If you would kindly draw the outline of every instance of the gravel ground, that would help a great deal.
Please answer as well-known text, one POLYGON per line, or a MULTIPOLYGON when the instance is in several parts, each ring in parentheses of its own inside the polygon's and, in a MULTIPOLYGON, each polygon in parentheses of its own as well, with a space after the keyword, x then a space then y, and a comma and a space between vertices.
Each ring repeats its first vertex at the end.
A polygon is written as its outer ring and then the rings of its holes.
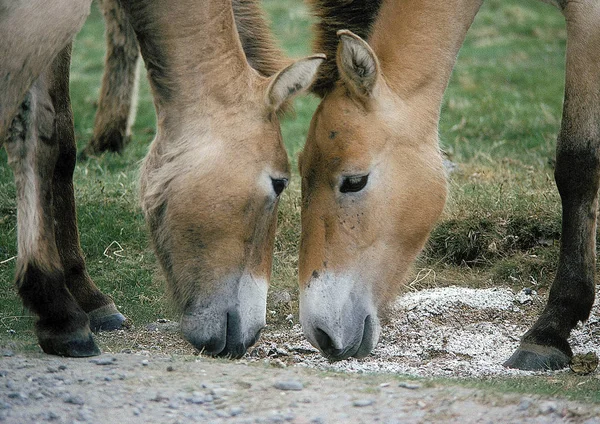
MULTIPOLYGON (((287 331, 266 331, 258 345, 241 360, 231 361, 200 357, 178 335, 176 324, 165 320, 149 324, 144 328, 101 334, 98 339, 105 352, 101 357, 82 359, 61 358, 23 351, 17 346, 4 346, 0 353, 0 421, 11 423, 74 423, 78 422, 175 423, 199 422, 256 423, 337 423, 518 422, 551 423, 571 422, 600 423, 600 406, 536 396, 507 395, 428 380, 415 380, 409 376, 481 377, 533 374, 504 369, 501 364, 517 345, 519 336, 543 303, 534 292, 528 290, 515 294, 506 289, 478 290, 451 287, 410 293, 402 296, 392 308, 379 345, 369 358, 328 363, 302 338, 300 328, 291 321, 287 331)), ((598 349, 596 307, 590 322, 575 331, 572 340, 576 354, 598 349)))

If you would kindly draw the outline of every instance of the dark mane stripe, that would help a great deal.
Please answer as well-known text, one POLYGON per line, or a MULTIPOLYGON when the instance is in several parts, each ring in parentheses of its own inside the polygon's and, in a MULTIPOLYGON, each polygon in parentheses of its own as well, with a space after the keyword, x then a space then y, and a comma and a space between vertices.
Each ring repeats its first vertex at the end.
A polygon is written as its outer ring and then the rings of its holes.
POLYGON ((343 29, 350 30, 367 41, 383 0, 308 0, 318 21, 315 25, 315 32, 314 51, 327 54, 327 59, 321 66, 316 80, 310 90, 322 97, 332 89, 339 76, 336 65, 336 54, 338 42, 337 31, 343 29))
POLYGON ((233 0, 232 2, 236 26, 245 55, 248 62, 256 71, 263 76, 268 77, 276 73, 290 63, 277 44, 270 30, 264 13, 259 4, 259 0, 233 0))

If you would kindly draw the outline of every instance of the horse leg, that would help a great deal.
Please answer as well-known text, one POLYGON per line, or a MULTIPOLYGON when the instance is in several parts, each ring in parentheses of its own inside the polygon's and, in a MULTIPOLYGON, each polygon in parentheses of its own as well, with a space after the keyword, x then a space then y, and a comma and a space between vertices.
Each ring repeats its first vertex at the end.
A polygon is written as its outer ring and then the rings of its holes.
POLYGON ((49 87, 55 113, 55 130, 53 134, 53 144, 58 145, 58 157, 54 171, 52 183, 52 199, 53 213, 56 218, 54 228, 56 243, 68 289, 84 312, 88 314, 91 331, 119 329, 125 320, 124 316, 119 313, 110 297, 102 293, 95 285, 87 273, 82 251, 79 242, 73 186, 73 176, 76 160, 76 146, 73 125, 73 119, 70 102, 69 87, 70 47, 62 51, 53 64, 51 70, 52 80, 49 87))
POLYGON ((121 5, 118 0, 100 0, 99 4, 104 14, 107 51, 105 59, 105 66, 100 97, 95 119, 93 136, 89 143, 82 152, 82 157, 107 151, 121 152, 131 137, 131 127, 135 118, 140 65, 139 50, 135 34, 121 5))
POLYGON ((49 2, 17 2, 5 1, 0 4, 0 56, 2 63, 0 70, 0 145, 2 145, 9 127, 30 87, 38 77, 49 65, 56 56, 71 40, 81 27, 89 13, 91 0, 57 0, 49 2))
POLYGON ((54 228, 53 193, 53 175, 60 148, 55 137, 55 112, 49 90, 50 77, 47 70, 33 83, 11 125, 6 145, 9 163, 14 173, 17 195, 18 254, 16 270, 16 284, 24 305, 38 315, 35 330, 40 345, 46 353, 69 356, 92 356, 100 353, 91 335, 88 318, 68 289, 65 283, 65 276, 56 244, 54 228))
POLYGON ((573 354, 567 339, 577 323, 588 319, 595 297, 595 245, 596 223, 600 177, 600 44, 600 3, 594 0, 568 3, 563 11, 567 21, 567 60, 565 94, 561 130, 558 138, 555 177, 562 202, 562 236, 557 273, 549 294, 547 306, 535 324, 524 336, 518 349, 503 365, 510 367, 529 370, 558 369, 567 366, 573 354))

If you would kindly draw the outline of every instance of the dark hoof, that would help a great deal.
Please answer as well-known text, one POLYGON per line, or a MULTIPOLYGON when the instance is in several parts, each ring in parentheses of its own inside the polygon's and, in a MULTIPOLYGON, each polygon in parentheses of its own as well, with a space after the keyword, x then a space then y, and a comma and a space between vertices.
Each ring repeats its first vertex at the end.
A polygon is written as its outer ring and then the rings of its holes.
POLYGON ((95 332, 104 331, 114 331, 125 327, 126 317, 119 313, 114 304, 110 304, 94 310, 88 313, 91 331, 95 332))
POLYGON ((568 355, 556 348, 549 346, 545 346, 526 343, 522 343, 509 359, 503 364, 505 367, 523 370, 536 371, 559 370, 568 366, 571 359, 568 355))
POLYGON ((71 357, 87 357, 99 355, 101 352, 94 340, 90 331, 86 330, 74 335, 67 336, 41 337, 38 338, 40 346, 45 353, 55 355, 71 357))

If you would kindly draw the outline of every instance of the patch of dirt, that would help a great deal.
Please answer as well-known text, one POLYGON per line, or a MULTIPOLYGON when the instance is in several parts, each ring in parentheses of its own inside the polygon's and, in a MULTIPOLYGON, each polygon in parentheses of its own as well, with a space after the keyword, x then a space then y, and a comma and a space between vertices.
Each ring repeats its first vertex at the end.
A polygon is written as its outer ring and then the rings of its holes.
MULTIPOLYGON (((267 329, 259 342, 241 360, 231 361, 201 357, 179 336, 177 323, 163 320, 136 329, 100 334, 97 338, 105 353, 101 357, 82 359, 57 358, 37 353, 24 353, 14 346, 5 346, 0 353, 0 420, 8 423, 137 422, 317 423, 518 422, 575 422, 600 423, 600 406, 534 396, 505 395, 423 380, 413 380, 410 376, 478 377, 530 375, 535 373, 504 369, 501 364, 517 346, 519 339, 544 303, 533 290, 514 293, 508 289, 475 289, 448 287, 409 293, 400 297, 390 310, 379 344, 372 355, 364 359, 329 363, 304 339, 299 325, 290 322, 290 329, 267 329)), ((598 314, 596 306, 589 322, 574 331, 571 342, 576 353, 598 352, 598 314)))

